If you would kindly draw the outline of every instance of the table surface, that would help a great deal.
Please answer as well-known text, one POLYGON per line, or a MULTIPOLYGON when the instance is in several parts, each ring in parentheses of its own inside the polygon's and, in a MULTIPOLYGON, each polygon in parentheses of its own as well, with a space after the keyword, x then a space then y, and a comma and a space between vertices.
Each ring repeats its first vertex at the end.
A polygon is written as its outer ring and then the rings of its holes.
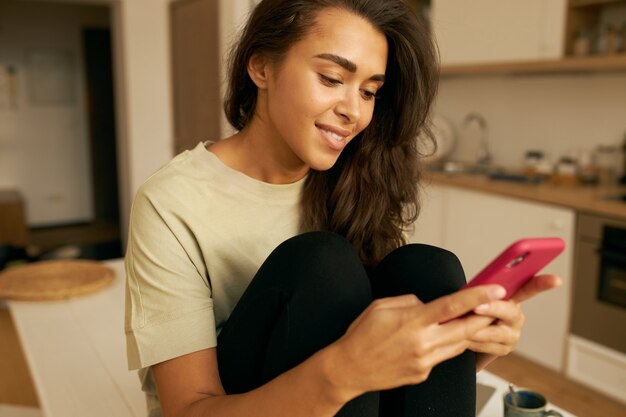
MULTIPOLYGON (((102 262, 116 272, 117 277, 111 286, 94 294, 62 301, 33 302, 11 301, 7 302, 34 380, 41 407, 42 415, 46 417, 111 417, 145 417, 147 413, 144 398, 136 371, 127 371, 124 329, 124 269, 122 260, 102 262)), ((497 389, 478 417, 502 417, 502 397, 509 386, 505 381, 486 371, 478 373, 478 382, 493 386, 497 389)), ((567 417, 575 417, 556 407, 552 407, 567 417)))
POLYGON ((117 260, 103 263, 116 271, 116 278, 110 287, 93 294, 61 301, 33 302, 11 301, 7 303, 21 342, 36 388, 43 416, 48 417, 82 417, 87 416, 146 417, 145 401, 136 371, 127 371, 124 329, 124 270, 122 261, 117 260))

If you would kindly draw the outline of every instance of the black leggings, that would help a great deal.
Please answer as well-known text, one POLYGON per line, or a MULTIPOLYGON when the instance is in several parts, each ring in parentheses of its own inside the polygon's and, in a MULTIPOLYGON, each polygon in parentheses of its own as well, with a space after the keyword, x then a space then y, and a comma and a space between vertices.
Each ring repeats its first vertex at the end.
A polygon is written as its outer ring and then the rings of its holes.
MULTIPOLYGON (((456 256, 447 251, 428 245, 412 244, 401 247, 386 256, 380 264, 368 274, 348 241, 334 233, 314 232, 293 237, 275 249, 261 267, 240 300, 218 337, 217 355, 221 381, 228 394, 243 393, 260 386, 299 364, 316 352, 341 337, 355 318, 376 298, 414 293, 423 303, 455 291, 465 283, 464 272, 456 256)), ((336 416, 344 417, 353 416, 408 417, 445 416, 464 417, 475 416, 475 354, 469 350, 464 353, 435 367, 426 381, 420 384, 402 387, 387 391, 366 393, 347 403, 336 416)))

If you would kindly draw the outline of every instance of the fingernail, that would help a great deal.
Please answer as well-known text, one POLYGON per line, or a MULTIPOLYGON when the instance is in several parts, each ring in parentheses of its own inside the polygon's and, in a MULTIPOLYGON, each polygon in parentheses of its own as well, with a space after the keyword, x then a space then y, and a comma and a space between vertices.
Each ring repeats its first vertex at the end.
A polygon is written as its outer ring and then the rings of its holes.
POLYGON ((494 300, 499 300, 505 297, 506 295, 506 291, 503 287, 499 286, 498 287, 494 287, 490 292, 490 298, 494 300))
POLYGON ((478 313, 484 313, 488 312, 489 309, 489 305, 487 304, 481 304, 475 308, 475 312, 478 313))

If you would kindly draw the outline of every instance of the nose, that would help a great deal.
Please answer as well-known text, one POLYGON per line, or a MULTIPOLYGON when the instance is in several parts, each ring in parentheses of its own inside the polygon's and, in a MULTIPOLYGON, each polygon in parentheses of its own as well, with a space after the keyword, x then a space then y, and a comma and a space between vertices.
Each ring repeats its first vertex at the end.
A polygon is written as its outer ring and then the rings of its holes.
POLYGON ((351 123, 356 123, 359 119, 361 110, 360 105, 360 91, 355 92, 351 90, 350 91, 346 90, 342 98, 337 104, 335 108, 336 113, 340 115, 346 122, 351 123))

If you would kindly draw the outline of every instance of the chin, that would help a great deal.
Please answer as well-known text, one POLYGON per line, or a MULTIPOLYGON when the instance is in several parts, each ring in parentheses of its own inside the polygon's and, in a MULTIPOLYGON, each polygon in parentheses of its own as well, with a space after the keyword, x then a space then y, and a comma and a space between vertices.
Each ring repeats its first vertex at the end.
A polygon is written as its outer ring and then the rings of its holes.
POLYGON ((328 156, 324 158, 318 158, 314 161, 310 161, 309 165, 310 169, 318 171, 326 171, 332 168, 336 163, 338 159, 338 155, 331 157, 328 156))

